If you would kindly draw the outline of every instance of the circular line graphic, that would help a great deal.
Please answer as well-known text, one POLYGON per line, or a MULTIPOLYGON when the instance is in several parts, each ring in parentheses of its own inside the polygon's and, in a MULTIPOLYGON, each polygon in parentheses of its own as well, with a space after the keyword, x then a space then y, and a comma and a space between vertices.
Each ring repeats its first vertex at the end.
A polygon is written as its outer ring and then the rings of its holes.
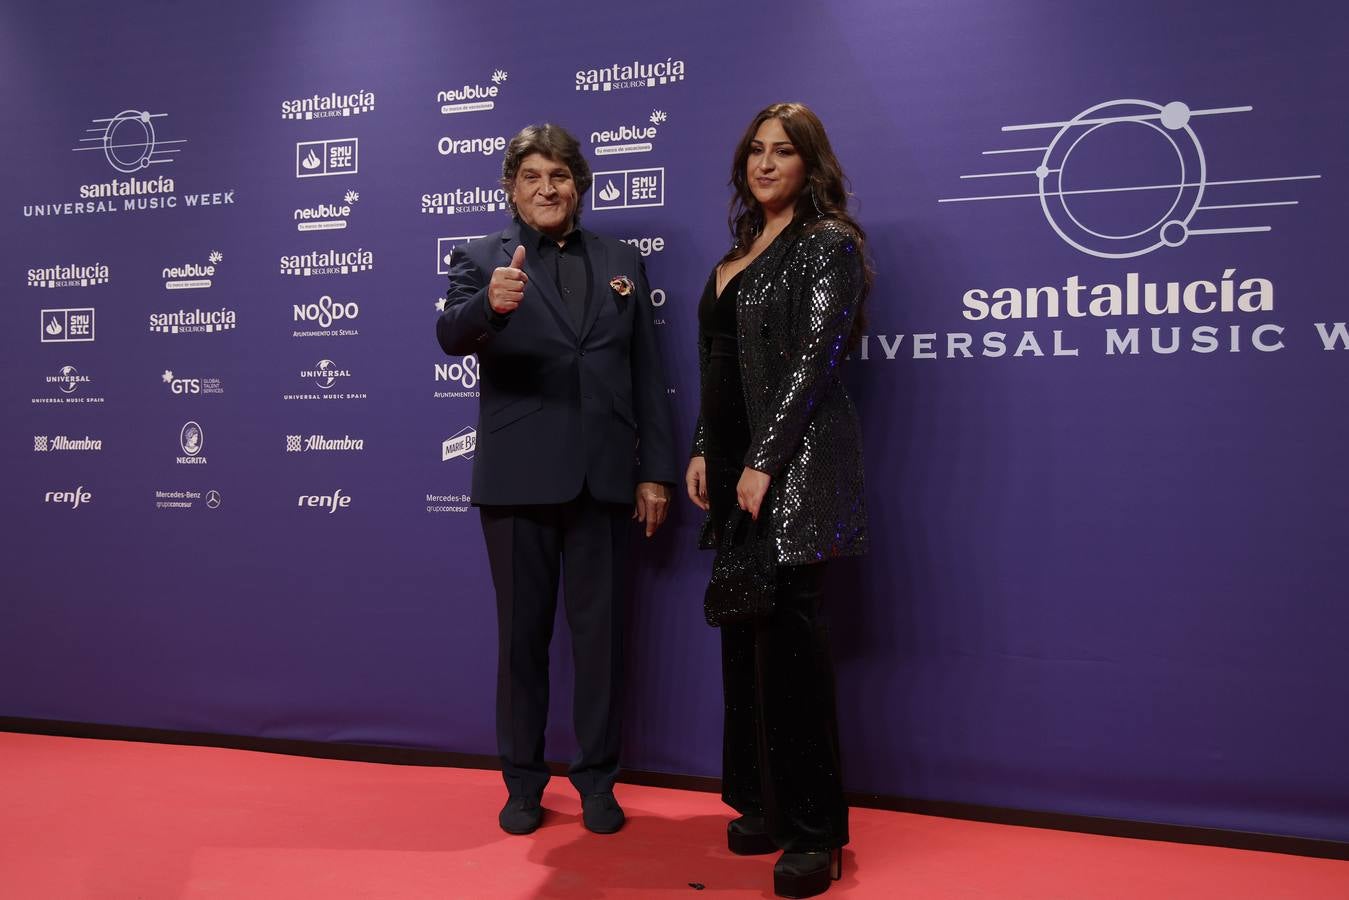
POLYGON ((1042 211, 1054 231, 1069 245, 1089 255, 1105 258, 1127 258, 1143 255, 1164 246, 1178 247, 1188 236, 1188 224, 1199 208, 1205 187, 1206 167, 1203 149, 1189 124, 1191 110, 1178 100, 1164 106, 1144 100, 1115 100, 1087 108, 1061 127, 1052 140, 1035 172, 1042 211), (1085 137, 1106 125, 1123 123, 1144 124, 1166 138, 1178 155, 1181 171, 1178 182, 1172 173, 1160 174, 1154 183, 1126 187, 1070 190, 1064 184, 1064 172, 1072 152, 1085 137), (1112 235, 1086 227, 1070 209, 1069 196, 1175 189, 1176 193, 1169 207, 1147 228, 1127 235, 1112 235), (1181 141, 1166 132, 1182 132, 1186 139, 1181 141), (1057 203, 1050 203, 1050 197, 1057 197, 1057 203))

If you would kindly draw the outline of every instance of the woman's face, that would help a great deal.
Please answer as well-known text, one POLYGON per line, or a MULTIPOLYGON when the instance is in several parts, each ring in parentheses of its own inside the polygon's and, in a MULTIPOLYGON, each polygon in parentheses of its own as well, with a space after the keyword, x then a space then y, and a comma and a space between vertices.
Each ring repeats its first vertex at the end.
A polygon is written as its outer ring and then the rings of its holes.
POLYGON ((779 118, 768 118, 760 126, 751 142, 746 167, 746 177, 752 194, 768 213, 794 206, 806 180, 806 167, 804 161, 790 140, 779 118))

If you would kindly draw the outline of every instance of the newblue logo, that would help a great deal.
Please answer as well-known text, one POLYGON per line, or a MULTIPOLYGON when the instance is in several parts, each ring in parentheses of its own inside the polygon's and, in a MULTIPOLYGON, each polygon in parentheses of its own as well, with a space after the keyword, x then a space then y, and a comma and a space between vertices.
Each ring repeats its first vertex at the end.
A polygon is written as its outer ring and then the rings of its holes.
POLYGON ((218 251, 211 251, 206 264, 188 263, 178 266, 164 267, 162 273, 165 289, 171 290, 190 289, 203 289, 212 287, 212 279, 216 273, 216 267, 223 259, 223 255, 218 251))
POLYGON ((661 110, 653 110, 648 119, 649 124, 625 124, 613 129, 592 132, 590 138, 595 154, 599 156, 647 152, 653 149, 651 141, 656 138, 659 126, 667 122, 668 114, 661 110))
POLYGON ((466 84, 459 88, 442 90, 437 93, 437 101, 440 105, 440 112, 445 115, 476 112, 495 109, 495 102, 508 78, 508 73, 504 70, 498 69, 493 72, 490 85, 474 84, 466 84))
POLYGON ((344 194, 342 203, 323 204, 313 207, 294 209, 293 216, 298 231, 303 232, 347 229, 353 207, 360 199, 359 192, 351 189, 344 194))

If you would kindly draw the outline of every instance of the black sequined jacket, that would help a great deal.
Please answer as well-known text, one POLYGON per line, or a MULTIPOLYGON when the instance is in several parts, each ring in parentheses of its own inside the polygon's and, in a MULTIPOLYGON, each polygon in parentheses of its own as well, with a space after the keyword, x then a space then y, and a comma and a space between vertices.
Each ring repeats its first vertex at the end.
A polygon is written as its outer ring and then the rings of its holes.
MULTIPOLYGON (((862 294, 863 262, 852 230, 838 220, 826 219, 807 224, 793 223, 743 272, 736 305, 739 360, 752 439, 744 464, 773 477, 765 501, 781 565, 793 565, 864 554, 868 542, 860 429, 855 408, 841 381, 839 371, 862 294)), ((709 516, 701 528, 699 546, 708 550, 716 546, 718 525, 709 516)), ((700 377, 705 374, 709 362, 710 340, 699 334, 700 377)), ((691 455, 705 455, 704 426, 699 417, 691 455)))

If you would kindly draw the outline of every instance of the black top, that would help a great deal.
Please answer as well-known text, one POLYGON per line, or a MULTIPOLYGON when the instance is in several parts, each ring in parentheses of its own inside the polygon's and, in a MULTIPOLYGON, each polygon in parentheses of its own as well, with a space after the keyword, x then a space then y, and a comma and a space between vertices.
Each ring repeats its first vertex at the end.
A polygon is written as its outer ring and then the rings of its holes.
POLYGON ((742 271, 731 278, 724 287, 720 296, 716 295, 716 274, 715 269, 708 282, 698 308, 700 339, 709 341, 709 356, 702 383, 701 396, 701 413, 705 438, 705 456, 709 485, 709 498, 717 515, 723 515, 735 504, 735 486, 744 468, 744 458, 750 446, 750 433, 739 361, 736 309, 742 271))
POLYGON ((590 262, 580 231, 573 229, 565 235, 560 246, 557 240, 546 236, 522 221, 520 225, 522 243, 526 248, 526 254, 536 253, 540 269, 551 275, 575 326, 579 330, 583 323, 589 299, 589 288, 593 281, 590 262))

